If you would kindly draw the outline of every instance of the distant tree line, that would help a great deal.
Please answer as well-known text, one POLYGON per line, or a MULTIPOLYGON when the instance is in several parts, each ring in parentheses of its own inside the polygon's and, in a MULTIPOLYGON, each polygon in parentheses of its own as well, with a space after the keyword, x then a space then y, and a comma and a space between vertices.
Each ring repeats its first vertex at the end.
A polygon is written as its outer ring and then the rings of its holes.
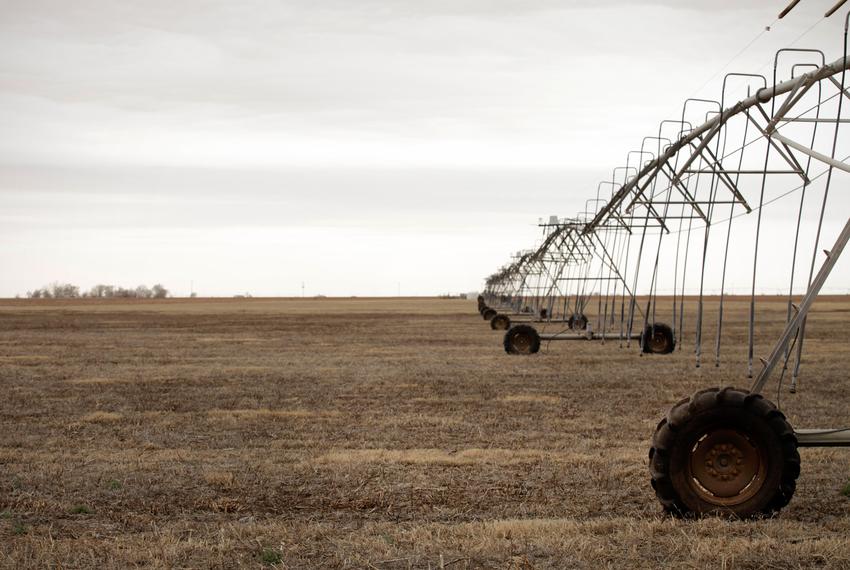
POLYGON ((151 287, 140 285, 134 288, 126 288, 118 286, 100 284, 93 286, 90 290, 81 292, 80 287, 72 284, 54 282, 54 283, 26 293, 27 298, 40 299, 102 298, 127 298, 158 299, 169 297, 169 291, 160 284, 156 284, 151 287))

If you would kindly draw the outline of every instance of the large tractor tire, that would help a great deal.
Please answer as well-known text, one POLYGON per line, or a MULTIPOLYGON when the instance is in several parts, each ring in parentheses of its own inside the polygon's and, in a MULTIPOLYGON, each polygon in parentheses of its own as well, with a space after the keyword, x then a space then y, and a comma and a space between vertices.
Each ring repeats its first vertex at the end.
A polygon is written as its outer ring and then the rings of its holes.
POLYGON ((509 330, 511 325, 511 321, 508 315, 498 314, 492 318, 490 322, 491 329, 496 330, 509 330))
POLYGON ((569 317, 567 324, 569 328, 575 330, 585 330, 588 322, 587 318, 583 315, 573 315, 569 317))
POLYGON ((485 321, 489 321, 495 317, 498 314, 496 310, 491 308, 487 308, 487 309, 481 312, 482 316, 485 321))
POLYGON ((786 505, 793 496, 800 471, 800 459, 793 429, 775 405, 758 394, 734 388, 713 388, 698 392, 676 404, 658 425, 652 440, 652 447, 649 453, 651 484, 665 511, 677 516, 692 517, 708 514, 716 514, 739 518, 753 518, 773 515, 786 505))
POLYGON ((676 345, 674 336, 671 327, 662 323, 655 323, 647 325, 641 337, 641 343, 643 352, 653 354, 667 354, 672 353, 676 345))
POLYGON ((521 324, 514 326, 507 331, 504 338, 504 349, 509 354, 533 354, 539 352, 541 341, 539 334, 532 326, 521 324))

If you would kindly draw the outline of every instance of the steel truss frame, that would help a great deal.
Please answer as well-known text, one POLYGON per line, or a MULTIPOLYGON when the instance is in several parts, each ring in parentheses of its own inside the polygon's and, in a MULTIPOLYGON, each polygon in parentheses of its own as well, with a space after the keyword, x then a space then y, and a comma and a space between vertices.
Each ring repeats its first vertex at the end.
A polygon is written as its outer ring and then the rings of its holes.
MULTIPOLYGON (((750 214, 757 216, 748 329, 747 376, 754 377, 755 300, 760 235, 766 190, 780 179, 797 179, 802 197, 796 225, 785 329, 751 385, 751 393, 762 393, 772 372, 782 363, 783 374, 792 361, 791 390, 796 390, 808 312, 850 237, 850 217, 817 273, 813 255, 804 296, 795 304, 795 281, 800 281, 800 238, 804 196, 814 179, 813 164, 825 166, 826 185, 815 241, 818 249, 829 186, 836 171, 850 173, 850 165, 835 156, 841 126, 849 121, 841 116, 842 101, 850 96, 844 79, 850 63, 846 47, 847 23, 845 19, 845 55, 827 64, 821 51, 784 48, 775 54, 773 82, 760 75, 733 72, 725 76, 720 100, 687 99, 679 118, 662 121, 655 135, 644 139, 639 150, 629 152, 625 166, 613 170, 611 180, 600 182, 595 196, 575 218, 543 225, 544 238, 535 249, 520 253, 513 262, 487 278, 485 297, 517 310, 529 302, 536 315, 545 307, 546 322, 561 322, 585 313, 596 298, 596 331, 576 336, 559 333, 540 336, 543 340, 619 338, 621 346, 642 335, 635 332, 636 319, 643 320, 643 329, 656 326, 658 313, 659 261, 663 247, 675 239, 673 301, 668 316, 672 318, 672 332, 679 342, 684 335, 685 285, 691 255, 701 255, 695 338, 696 366, 702 365, 706 260, 710 242, 723 241, 722 283, 714 359, 715 367, 720 364, 725 287, 733 218, 750 214), (729 106, 730 84, 743 81, 748 95, 729 106), (777 82, 778 69, 790 56, 805 59, 790 64, 791 78, 777 82), (834 129, 831 145, 818 138, 820 127, 834 129), (821 110, 836 106, 835 116, 821 116, 821 110), (696 111, 705 112, 702 122, 692 120, 696 111), (602 187, 611 187, 610 195, 602 198, 602 187), (761 149, 763 160, 753 160, 761 149)), ((850 445, 850 430, 796 430, 799 445, 850 445)))

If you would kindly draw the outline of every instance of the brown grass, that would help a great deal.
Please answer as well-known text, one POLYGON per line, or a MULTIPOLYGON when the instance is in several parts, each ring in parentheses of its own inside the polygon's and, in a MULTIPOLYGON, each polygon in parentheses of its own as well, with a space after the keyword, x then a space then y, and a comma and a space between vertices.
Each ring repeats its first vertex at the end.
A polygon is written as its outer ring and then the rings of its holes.
POLYGON ((115 380, 108 378, 88 377, 90 378, 79 378, 69 379, 68 382, 75 384, 107 384, 115 382, 115 380))
POLYGON ((203 472, 203 477, 205 482, 210 485, 227 489, 233 487, 235 480, 235 476, 232 472, 217 470, 203 472))
POLYGON ((208 415, 213 419, 260 420, 271 420, 285 418, 313 418, 339 415, 339 411, 321 411, 299 410, 295 409, 289 410, 273 410, 262 408, 264 409, 255 409, 209 410, 208 415))
MULTIPOLYGON (((552 343, 533 358, 505 356, 496 333, 476 314, 474 302, 429 299, 197 300, 74 302, 0 300, 0 568, 261 567, 278 559, 284 568, 706 568, 850 568, 850 499, 841 493, 850 475, 850 451, 838 449, 802 449, 803 471, 793 503, 774 519, 747 523, 718 520, 680 521, 662 517, 648 482, 646 453, 655 424, 676 400, 708 385, 749 385, 742 363, 746 351, 745 300, 734 299, 727 308, 722 367, 713 367, 714 312, 708 313, 703 367, 694 368, 692 324, 682 350, 668 357, 643 357, 613 341, 552 343)), ((800 394, 781 393, 781 404, 795 427, 850 426, 850 382, 846 370, 850 348, 846 335, 850 298, 832 297, 819 301, 810 320, 800 394)), ((781 299, 760 299, 758 356, 767 354, 785 315, 781 299)))
POLYGON ((96 411, 85 415, 81 418, 83 422, 98 423, 112 423, 120 421, 123 417, 121 414, 112 412, 100 411, 96 411))
POLYGON ((521 394, 517 395, 508 395, 500 398, 501 401, 506 402, 513 402, 524 403, 535 402, 549 404, 558 404, 562 400, 560 396, 539 395, 531 394, 521 394))

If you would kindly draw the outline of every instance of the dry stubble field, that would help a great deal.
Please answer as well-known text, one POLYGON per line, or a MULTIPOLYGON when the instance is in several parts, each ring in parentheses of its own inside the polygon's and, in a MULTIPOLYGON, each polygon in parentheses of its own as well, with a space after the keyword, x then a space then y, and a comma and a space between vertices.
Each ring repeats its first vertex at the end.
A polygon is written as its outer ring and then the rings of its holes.
MULTIPOLYGON (((663 517, 647 482, 647 447, 656 422, 678 398, 710 385, 747 385, 742 366, 745 302, 731 304, 726 366, 694 369, 691 339, 673 356, 641 357, 612 343, 555 343, 534 357, 507 356, 500 348, 501 333, 490 331, 470 301, 426 299, 278 300, 257 299, 125 302, 0 301, 0 567, 257 567, 446 568, 753 567, 850 567, 850 499, 841 493, 850 478, 850 450, 805 449, 797 496, 778 518, 759 522, 681 521, 663 517)), ((782 393, 782 403, 795 427, 850 426, 848 297, 819 300, 812 315, 801 394, 782 393)), ((759 316, 774 337, 785 310, 779 301, 762 302, 759 316)))

